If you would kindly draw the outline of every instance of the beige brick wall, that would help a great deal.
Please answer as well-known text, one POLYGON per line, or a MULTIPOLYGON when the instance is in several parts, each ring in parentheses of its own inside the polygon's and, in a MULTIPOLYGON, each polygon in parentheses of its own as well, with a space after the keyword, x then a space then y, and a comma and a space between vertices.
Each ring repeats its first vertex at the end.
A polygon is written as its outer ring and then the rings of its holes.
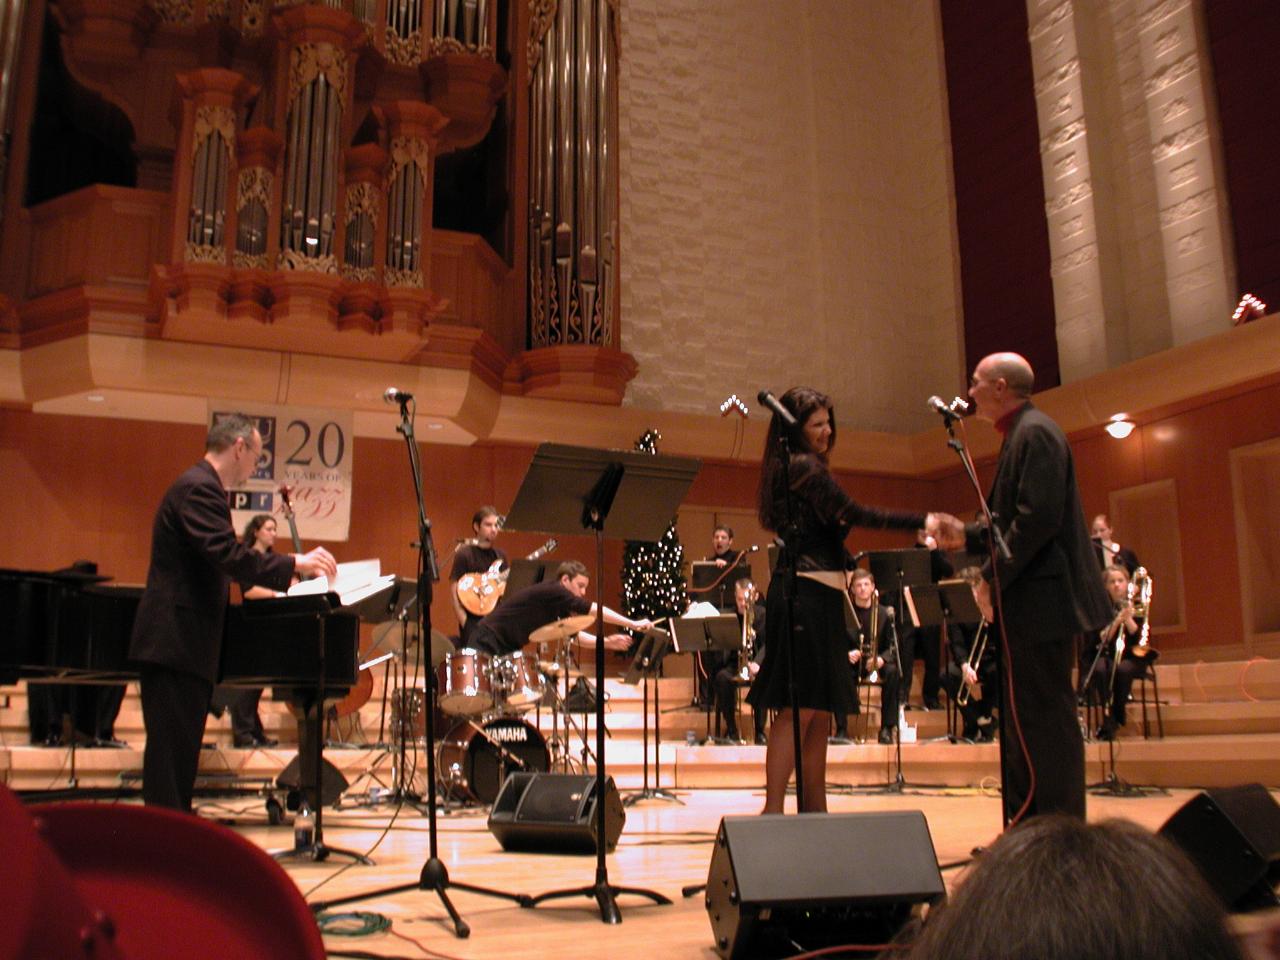
POLYGON ((927 395, 957 390, 963 373, 950 165, 939 24, 932 0, 621 0, 620 136, 622 247, 622 344, 641 364, 625 402, 641 407, 707 413, 726 396, 805 382, 833 393, 843 423, 860 429, 915 430, 933 423, 922 402, 927 395))

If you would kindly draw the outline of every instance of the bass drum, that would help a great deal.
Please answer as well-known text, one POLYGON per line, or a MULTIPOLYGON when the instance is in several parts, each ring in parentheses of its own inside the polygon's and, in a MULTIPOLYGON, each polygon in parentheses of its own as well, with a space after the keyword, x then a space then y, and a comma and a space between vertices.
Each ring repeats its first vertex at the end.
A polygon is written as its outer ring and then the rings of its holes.
POLYGON ((508 774, 514 772, 547 772, 550 766, 550 755, 544 738, 534 726, 519 718, 495 718, 481 725, 470 720, 459 723, 449 730, 439 745, 437 755, 437 770, 447 793, 457 799, 478 801, 489 806, 495 801, 508 774))

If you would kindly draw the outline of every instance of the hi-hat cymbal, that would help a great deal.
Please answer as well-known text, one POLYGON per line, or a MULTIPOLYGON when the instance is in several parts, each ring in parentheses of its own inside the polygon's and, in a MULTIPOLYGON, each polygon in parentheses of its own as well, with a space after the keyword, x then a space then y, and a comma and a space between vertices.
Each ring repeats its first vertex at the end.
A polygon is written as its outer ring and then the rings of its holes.
POLYGON ((590 626, 596 619, 590 615, 584 615, 565 617, 547 624, 534 630, 529 637, 529 641, 537 643, 548 641, 564 639, 590 626))
POLYGON ((567 676, 571 679, 586 675, 581 669, 574 665, 557 661, 544 661, 538 663, 540 671, 549 677, 567 676))

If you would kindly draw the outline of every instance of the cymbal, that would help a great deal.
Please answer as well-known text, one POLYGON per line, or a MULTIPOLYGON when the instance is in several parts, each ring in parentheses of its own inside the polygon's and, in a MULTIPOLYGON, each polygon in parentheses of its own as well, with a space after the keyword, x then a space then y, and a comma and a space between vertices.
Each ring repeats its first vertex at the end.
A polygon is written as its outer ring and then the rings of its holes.
MULTIPOLYGON (((403 652, 407 653, 419 640, 419 625, 412 621, 403 623, 393 620, 377 624, 372 631, 372 652, 382 648, 401 653, 401 637, 405 638, 403 652)), ((431 632, 429 656, 431 667, 438 666, 454 648, 448 637, 440 631, 433 628, 431 632)))
POLYGON ((529 641, 537 643, 547 641, 564 639, 590 626, 596 619, 590 615, 584 615, 565 617, 547 624, 534 630, 529 637, 529 641))

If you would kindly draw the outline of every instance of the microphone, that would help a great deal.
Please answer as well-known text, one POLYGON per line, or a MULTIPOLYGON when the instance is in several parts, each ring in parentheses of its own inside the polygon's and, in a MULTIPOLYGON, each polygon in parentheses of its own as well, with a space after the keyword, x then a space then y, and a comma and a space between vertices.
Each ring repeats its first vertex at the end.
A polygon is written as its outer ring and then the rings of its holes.
POLYGON ((402 391, 393 386, 387 388, 383 395, 384 401, 389 404, 403 404, 413 400, 413 395, 402 391))
MULTIPOLYGON (((931 395, 927 401, 927 405, 930 410, 943 416, 946 421, 951 422, 959 419, 963 415, 936 395, 931 395)), ((965 404, 963 409, 967 408, 968 404, 965 404)), ((959 403, 964 403, 958 399, 959 403)))
POLYGON ((757 396, 758 403, 770 410, 776 416, 788 427, 794 427, 798 424, 795 417, 770 391, 766 389, 760 391, 757 396))

